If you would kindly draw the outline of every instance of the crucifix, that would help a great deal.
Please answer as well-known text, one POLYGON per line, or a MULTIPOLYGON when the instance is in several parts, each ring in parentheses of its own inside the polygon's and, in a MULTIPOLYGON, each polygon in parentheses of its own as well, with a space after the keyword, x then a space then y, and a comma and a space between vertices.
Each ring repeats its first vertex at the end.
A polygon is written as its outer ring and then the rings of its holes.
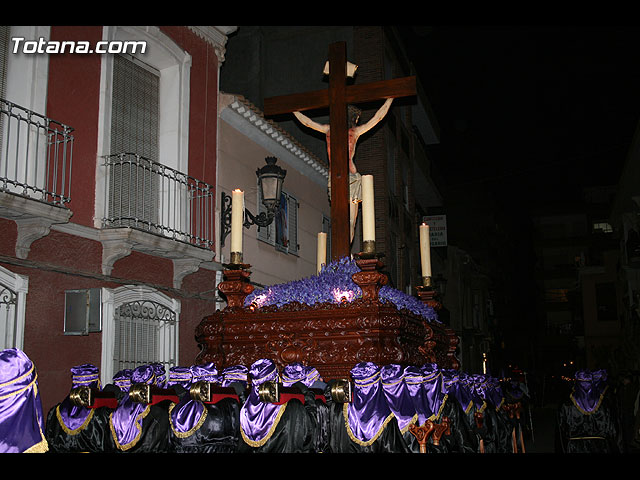
POLYGON ((349 128, 347 118, 347 108, 348 104, 363 103, 383 99, 411 96, 416 95, 416 81, 414 76, 368 83, 359 85, 346 85, 347 70, 346 45, 343 41, 329 45, 329 89, 274 97, 264 99, 264 115, 270 116, 329 107, 331 135, 327 137, 329 143, 328 148, 330 152, 331 212, 331 256, 333 260, 350 255, 351 236, 349 224, 350 212, 349 177, 350 154, 349 147, 349 128))

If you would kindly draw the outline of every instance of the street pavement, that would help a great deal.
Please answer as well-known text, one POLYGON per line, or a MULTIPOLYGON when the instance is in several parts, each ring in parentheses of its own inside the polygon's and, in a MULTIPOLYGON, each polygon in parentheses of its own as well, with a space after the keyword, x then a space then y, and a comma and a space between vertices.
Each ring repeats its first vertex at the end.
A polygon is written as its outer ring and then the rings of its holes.
POLYGON ((555 432, 557 407, 553 406, 547 406, 543 407, 532 407, 532 434, 525 437, 525 447, 526 453, 555 453, 555 432))

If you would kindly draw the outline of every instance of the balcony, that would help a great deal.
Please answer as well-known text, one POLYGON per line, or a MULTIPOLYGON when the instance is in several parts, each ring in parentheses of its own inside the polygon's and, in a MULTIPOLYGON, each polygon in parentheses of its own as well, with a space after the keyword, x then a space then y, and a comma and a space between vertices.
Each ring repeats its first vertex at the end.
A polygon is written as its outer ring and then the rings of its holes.
POLYGON ((18 229, 18 237, 16 245, 16 255, 20 258, 26 258, 32 242, 48 234, 51 226, 68 222, 72 214, 67 205, 70 200, 73 142, 73 128, 0 98, 0 216, 16 221, 18 229))
POLYGON ((103 245, 103 273, 110 274, 114 262, 135 250, 171 259, 174 264, 174 286, 178 286, 185 275, 196 270, 202 262, 213 260, 215 213, 215 187, 171 168, 139 155, 130 153, 120 153, 104 157, 105 190, 104 209, 100 239, 103 245))

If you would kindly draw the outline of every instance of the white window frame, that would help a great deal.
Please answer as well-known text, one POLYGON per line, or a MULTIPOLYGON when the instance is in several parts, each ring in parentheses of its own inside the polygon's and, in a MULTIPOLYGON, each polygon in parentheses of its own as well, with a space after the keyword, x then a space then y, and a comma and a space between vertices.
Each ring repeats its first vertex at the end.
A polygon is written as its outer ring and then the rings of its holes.
POLYGON ((12 53, 13 45, 12 38, 21 37, 28 41, 37 40, 41 37, 47 42, 50 38, 50 26, 10 26, 9 37, 9 53, 7 59, 7 69, 5 99, 10 101, 22 107, 33 111, 42 115, 46 115, 46 105, 48 81, 48 73, 49 55, 43 54, 24 54, 19 48, 17 53, 12 53))
MULTIPOLYGON (((281 246, 277 241, 276 234, 276 218, 266 227, 260 227, 257 233, 257 239, 270 245, 274 246, 277 251, 297 256, 299 256, 299 217, 298 212, 300 204, 297 197, 286 191, 282 190, 281 194, 285 196, 287 203, 287 216, 294 215, 296 219, 295 226, 295 248, 281 246), (291 208, 293 203, 295 205, 294 209, 291 208)), ((258 215, 265 210, 260 193, 260 188, 257 188, 257 195, 258 215)), ((288 228, 290 228, 291 220, 287 218, 288 228)), ((288 237, 291 241, 291 234, 289 230, 288 237)))
MULTIPOLYGON (((114 289, 102 288, 102 309, 103 319, 101 365, 101 378, 103 386, 111 382, 115 373, 113 366, 115 347, 115 315, 117 307, 131 302, 142 301, 151 301, 159 304, 175 313, 176 318, 175 335, 171 342, 179 346, 179 334, 181 302, 156 290, 143 286, 126 285, 114 289)), ((164 345, 164 349, 161 353, 162 358, 169 358, 171 353, 168 345, 164 345)), ((179 347, 176 353, 175 364, 179 365, 179 347)))
POLYGON ((24 333, 26 313, 26 296, 28 292, 28 277, 20 274, 14 273, 0 265, 0 285, 6 286, 13 291, 16 295, 15 329, 12 334, 15 340, 15 344, 11 346, 7 346, 7 348, 14 347, 22 350, 24 346, 24 333))
MULTIPOLYGON (((5 90, 2 95, 4 99, 23 108, 46 117, 46 108, 48 80, 49 54, 40 54, 24 53, 21 47, 13 54, 14 43, 12 38, 22 38, 26 41, 33 41, 43 37, 44 42, 50 39, 51 26, 9 26, 9 50, 6 61, 5 90)), ((34 154, 38 149, 42 150, 44 145, 36 146, 36 142, 44 143, 44 137, 40 135, 31 135, 29 142, 21 143, 19 147, 11 144, 10 158, 16 155, 15 148, 20 148, 17 156, 20 160, 18 167, 20 171, 19 178, 27 172, 29 176, 20 179, 33 186, 42 186, 46 180, 44 170, 36 167, 38 160, 34 154)), ((0 134, 6 137, 6 124, 0 134)), ((15 162, 9 166, 9 170, 15 167, 15 162)))
MULTIPOLYGON (((146 41, 145 53, 136 52, 132 55, 160 72, 159 163, 184 173, 188 173, 188 141, 191 56, 183 50, 169 37, 154 26, 139 27, 133 26, 104 26, 103 31, 103 41, 146 41)), ((110 138, 113 61, 113 54, 104 54, 101 69, 99 108, 98 145, 98 156, 97 160, 94 226, 100 229, 106 212, 105 195, 107 183, 103 157, 110 154, 110 138)))

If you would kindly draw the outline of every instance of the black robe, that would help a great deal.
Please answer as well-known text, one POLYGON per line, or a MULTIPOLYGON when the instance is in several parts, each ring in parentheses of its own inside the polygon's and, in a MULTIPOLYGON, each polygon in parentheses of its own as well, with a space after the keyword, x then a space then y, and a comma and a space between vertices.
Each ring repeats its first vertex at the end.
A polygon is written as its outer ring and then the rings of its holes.
POLYGON ((601 402, 593 412, 588 413, 578 408, 571 398, 560 404, 557 414, 556 435, 556 453, 622 453, 624 450, 617 406, 612 394, 606 391, 601 402))
MULTIPOLYGON (((73 405, 68 395, 63 401, 53 407, 47 415, 45 434, 49 447, 49 451, 53 453, 102 453, 111 452, 113 444, 109 440, 110 436, 109 425, 109 415, 114 410, 105 406, 96 408, 78 407, 73 405), (85 421, 75 429, 71 429, 63 422, 64 414, 80 417, 85 421)), ((106 385, 103 392, 113 392, 115 398, 122 398, 125 394, 113 385, 106 385)))
POLYGON ((317 424, 318 418, 315 393, 299 382, 294 384, 304 396, 304 404, 296 398, 289 399, 279 420, 272 433, 263 441, 253 443, 241 434, 238 449, 238 453, 315 453, 317 446, 317 424))
POLYGON ((485 453, 491 453, 506 452, 507 444, 505 444, 506 430, 504 427, 504 421, 499 417, 499 413, 485 402, 480 405, 474 402, 474 405, 470 414, 471 429, 476 436, 478 444, 478 453, 480 453, 480 441, 482 441, 482 445, 485 453), (476 423, 476 413, 481 416, 480 421, 476 423))
MULTIPOLYGON (((233 453, 237 452, 240 438, 239 413, 244 396, 237 388, 238 400, 231 398, 223 398, 215 403, 202 403, 205 410, 198 424, 187 432, 179 432, 173 427, 168 430, 170 451, 176 453, 233 453)), ((178 408, 185 402, 198 402, 184 396, 180 403, 174 405, 169 412, 170 416, 173 409, 178 408)))
MULTIPOLYGON (((373 442, 362 442, 350 437, 346 424, 347 420, 345 412, 347 404, 334 401, 329 394, 327 400, 329 419, 330 440, 331 452, 336 453, 411 453, 406 441, 398 426, 397 419, 392 414, 384 426, 381 432, 373 442)), ((328 391, 331 389, 332 381, 330 381, 327 387, 328 391)))
POLYGON ((447 395, 443 400, 444 404, 441 409, 438 416, 433 421, 440 425, 445 417, 449 418, 450 434, 443 434, 440 439, 439 445, 434 445, 433 435, 429 438, 429 442, 427 446, 427 453, 475 453, 477 450, 477 439, 472 430, 467 418, 467 414, 463 409, 458 401, 452 395, 447 395))
POLYGON ((331 434, 330 425, 329 395, 325 388, 324 390, 314 389, 310 390, 315 394, 316 414, 317 421, 316 424, 316 435, 315 437, 313 451, 317 453, 331 453, 330 434, 331 434))
MULTIPOLYGON (((170 428, 169 417, 169 410, 174 402, 168 399, 163 400, 149 405, 138 406, 136 418, 132 417, 127 419, 131 428, 135 424, 139 424, 139 432, 135 439, 127 443, 120 441, 115 431, 113 418, 116 411, 110 413, 110 434, 108 440, 109 448, 116 452, 127 453, 170 453, 169 432, 170 428)), ((172 387, 174 393, 181 399, 189 393, 182 386, 176 385, 172 387)), ((129 407, 135 404, 127 394, 122 401, 123 405, 126 401, 129 407)))

